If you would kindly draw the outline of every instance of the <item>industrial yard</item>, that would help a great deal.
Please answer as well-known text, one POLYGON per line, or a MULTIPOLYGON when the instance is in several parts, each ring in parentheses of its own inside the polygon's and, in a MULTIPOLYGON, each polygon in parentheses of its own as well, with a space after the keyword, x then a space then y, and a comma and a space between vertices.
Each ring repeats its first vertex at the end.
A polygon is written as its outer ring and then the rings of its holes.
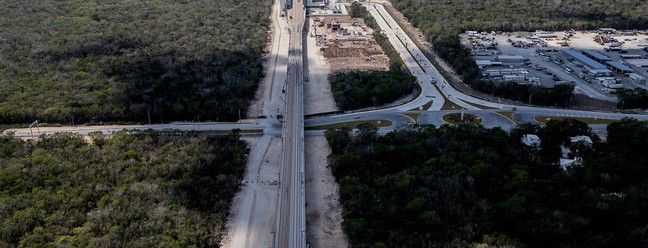
POLYGON ((575 91, 602 100, 615 101, 616 97, 612 93, 619 89, 644 88, 648 89, 646 82, 648 75, 648 34, 643 31, 620 31, 609 28, 602 28, 594 31, 578 31, 550 32, 546 31, 526 32, 493 32, 487 33, 483 32, 469 31, 461 35, 463 45, 471 48, 477 64, 481 70, 483 77, 495 81, 535 85, 550 88, 560 84, 575 83, 575 91))

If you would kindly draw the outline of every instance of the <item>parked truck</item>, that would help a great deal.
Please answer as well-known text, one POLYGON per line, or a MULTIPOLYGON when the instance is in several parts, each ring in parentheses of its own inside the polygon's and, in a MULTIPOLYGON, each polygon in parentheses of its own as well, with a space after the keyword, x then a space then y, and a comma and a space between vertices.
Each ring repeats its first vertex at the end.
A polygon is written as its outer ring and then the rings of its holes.
POLYGON ((628 74, 629 78, 633 79, 636 83, 639 83, 644 84, 646 82, 646 78, 636 73, 632 73, 628 74))

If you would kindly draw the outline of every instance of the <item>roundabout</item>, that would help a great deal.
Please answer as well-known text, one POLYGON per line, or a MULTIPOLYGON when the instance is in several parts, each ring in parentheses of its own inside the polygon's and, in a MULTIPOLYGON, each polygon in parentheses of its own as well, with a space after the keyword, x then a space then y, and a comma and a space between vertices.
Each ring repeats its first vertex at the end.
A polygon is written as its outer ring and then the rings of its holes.
POLYGON ((482 118, 476 115, 468 113, 450 113, 443 116, 443 121, 450 124, 455 125, 465 124, 470 125, 478 125, 482 123, 482 118))

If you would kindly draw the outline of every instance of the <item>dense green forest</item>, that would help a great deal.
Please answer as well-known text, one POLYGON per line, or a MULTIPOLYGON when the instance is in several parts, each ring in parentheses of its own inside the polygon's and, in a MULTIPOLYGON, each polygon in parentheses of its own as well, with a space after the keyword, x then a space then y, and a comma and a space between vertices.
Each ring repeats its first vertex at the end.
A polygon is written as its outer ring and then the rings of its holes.
POLYGON ((620 109, 625 109, 644 108, 648 107, 648 92, 646 89, 638 88, 633 89, 622 89, 616 92, 619 100, 616 106, 620 109))
POLYGON ((357 71, 338 73, 330 75, 329 80, 336 105, 343 111, 359 109, 365 107, 374 107, 393 102, 406 95, 413 92, 416 79, 415 77, 398 69, 393 69, 395 70, 366 72, 357 71))
POLYGON ((648 27, 648 19, 645 15, 648 10, 648 2, 641 0, 610 1, 604 0, 541 0, 537 1, 527 0, 516 1, 500 0, 455 0, 451 1, 441 0, 391 0, 394 6, 401 11, 426 34, 454 34, 459 31, 472 30, 489 31, 494 30, 509 31, 558 30, 566 30, 570 29, 585 30, 607 26, 622 29, 644 29, 648 27))
POLYGON ((79 136, 68 134, 41 137, 36 141, 25 141, 7 136, 0 136, 0 223, 0 247, 215 247, 219 244, 231 201, 242 178, 248 147, 236 133, 222 136, 211 136, 193 133, 163 133, 151 131, 121 131, 109 139, 100 134, 92 134, 92 143, 88 144, 79 136))
POLYGON ((250 100, 253 96, 262 73, 263 53, 266 45, 271 1, 205 0, 192 1, 150 0, 116 1, 49 0, 4 0, 0 12, 0 123, 21 123, 34 121, 68 123, 73 122, 128 121, 147 122, 149 114, 152 122, 167 122, 173 120, 236 120, 239 113, 245 114, 250 100))
MULTIPOLYGON (((551 0, 532 1, 474 0, 452 1, 428 0, 391 0, 394 6, 404 14, 414 26, 420 29, 432 43, 437 54, 451 65, 458 73, 462 74, 465 82, 478 91, 520 101, 516 96, 533 94, 534 97, 542 95, 542 99, 552 99, 551 95, 562 94, 547 90, 540 91, 528 86, 521 87, 509 84, 500 85, 480 79, 479 71, 467 48, 463 47, 459 42, 458 33, 467 30, 492 31, 527 31, 541 29, 545 30, 590 29, 601 27, 611 27, 623 29, 643 29, 648 28, 648 19, 645 15, 648 10, 648 2, 641 0, 615 1, 596 0, 592 1, 576 0, 555 1, 551 0), (516 92, 509 95, 505 92, 516 92)), ((533 102, 534 104, 549 105, 566 105, 564 100, 533 102)))
POLYGON ((355 136, 348 129, 328 130, 325 135, 332 149, 328 162, 340 186, 340 198, 344 208, 343 227, 352 247, 475 247, 478 243, 499 247, 648 247, 648 173, 648 156, 644 150, 648 145, 648 124, 626 119, 609 125, 606 143, 593 134, 586 124, 572 119, 558 121, 550 121, 544 128, 526 124, 508 133, 498 128, 488 129, 478 126, 421 126, 396 130, 383 136, 376 135, 376 127, 363 126, 355 136), (566 173, 557 164, 561 153, 560 144, 572 149, 570 156, 583 157, 583 164, 566 173), (543 142, 539 149, 528 148, 519 141, 524 133, 536 133, 543 142), (581 143, 571 144, 569 136, 588 135, 593 138, 593 146, 589 147, 581 143))
POLYGON ((351 17, 356 18, 363 18, 366 24, 374 30, 373 36, 378 43, 389 58, 390 63, 388 71, 376 71, 362 72, 356 71, 331 74, 328 78, 336 105, 343 111, 352 110, 368 107, 374 107, 393 102, 394 101, 413 92, 416 86, 416 78, 410 74, 408 70, 404 65, 400 57, 387 38, 387 37, 380 33, 380 28, 372 17, 365 8, 357 2, 354 2, 349 9, 351 17))

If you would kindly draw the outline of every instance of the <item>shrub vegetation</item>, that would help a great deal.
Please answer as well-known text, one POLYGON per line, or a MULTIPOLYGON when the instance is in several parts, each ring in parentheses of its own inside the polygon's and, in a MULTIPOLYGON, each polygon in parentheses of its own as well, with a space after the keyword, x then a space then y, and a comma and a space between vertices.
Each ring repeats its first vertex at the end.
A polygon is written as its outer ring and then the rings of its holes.
POLYGON ((44 122, 70 123, 74 120, 78 122, 123 121, 147 122, 150 115, 152 122, 166 122, 174 120, 236 120, 240 111, 244 115, 262 74, 262 56, 266 45, 271 1, 206 0, 190 1, 150 1, 144 0, 124 1, 42 0, 12 1, 4 1, 0 13, 0 111, 0 123, 25 123, 38 119, 44 122))
POLYGON ((544 127, 525 125, 508 133, 498 128, 492 129, 469 125, 432 127, 424 126, 396 130, 383 136, 377 136, 375 127, 367 126, 359 127, 359 132, 353 135, 349 129, 328 130, 325 135, 332 149, 329 164, 339 185, 340 199, 343 206, 343 227, 352 247, 474 247, 479 244, 501 247, 648 247, 648 193, 648 168, 644 165, 648 158, 643 148, 648 146, 648 124, 632 120, 624 120, 608 125, 607 143, 593 135, 586 124, 572 119, 558 121, 552 120, 544 127), (571 149, 570 157, 580 156, 584 162, 565 173, 558 164, 561 153, 560 144, 571 149), (528 148, 519 141, 525 133, 537 133, 543 142, 539 149, 528 148), (580 143, 570 143, 569 136, 590 135, 594 144, 590 147, 580 143))
POLYGON ((98 133, 91 134, 93 142, 89 145, 79 136, 68 134, 41 137, 36 141, 25 141, 8 136, 0 136, 0 247, 215 247, 219 244, 231 201, 238 188, 244 169, 247 146, 236 134, 213 136, 191 133, 163 133, 151 131, 121 131, 109 139, 98 133))

